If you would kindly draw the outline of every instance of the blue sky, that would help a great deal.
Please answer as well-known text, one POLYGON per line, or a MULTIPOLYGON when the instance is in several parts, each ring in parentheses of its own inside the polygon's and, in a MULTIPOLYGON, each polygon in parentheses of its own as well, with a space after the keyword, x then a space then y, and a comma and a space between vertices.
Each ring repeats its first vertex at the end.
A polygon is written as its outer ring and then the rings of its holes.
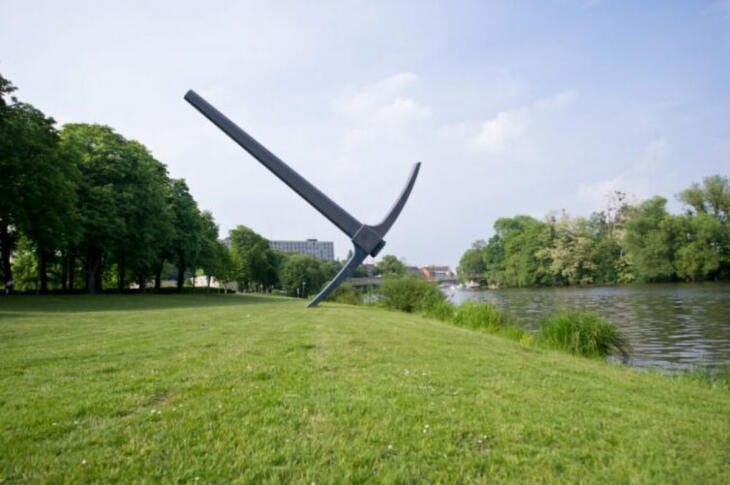
POLYGON ((212 211, 223 232, 242 223, 272 239, 316 238, 335 241, 336 255, 345 257, 349 240, 190 107, 181 97, 192 87, 362 221, 376 224, 390 208, 415 160, 424 166, 408 205, 387 238, 386 252, 418 265, 436 263, 455 264, 474 239, 490 237, 495 218, 525 213, 540 218, 549 211, 564 209, 577 216, 605 207, 609 192, 622 189, 637 200, 658 194, 669 198, 673 210, 681 209, 673 198, 678 191, 710 174, 730 175, 730 1, 686 2, 550 1, 528 2, 130 2, 53 2, 5 0, 0 17, 0 72, 20 87, 18 95, 62 122, 96 122, 106 124, 148 146, 174 177, 185 177, 201 207, 212 211))

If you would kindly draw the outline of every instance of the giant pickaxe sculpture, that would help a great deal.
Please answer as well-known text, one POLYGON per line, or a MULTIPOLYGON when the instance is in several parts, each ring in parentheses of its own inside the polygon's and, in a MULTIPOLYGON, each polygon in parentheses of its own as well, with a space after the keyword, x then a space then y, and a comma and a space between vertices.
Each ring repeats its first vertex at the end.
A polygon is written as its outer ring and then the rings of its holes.
POLYGON ((376 256, 385 244, 384 237, 399 215, 407 200, 415 183, 420 167, 420 162, 415 163, 407 183, 400 196, 384 220, 379 224, 372 226, 360 222, 295 171, 192 90, 185 94, 185 99, 213 123, 328 219, 351 238, 354 245, 354 253, 350 259, 334 278, 314 299, 309 302, 308 307, 313 307, 325 299, 347 278, 368 255, 376 256))

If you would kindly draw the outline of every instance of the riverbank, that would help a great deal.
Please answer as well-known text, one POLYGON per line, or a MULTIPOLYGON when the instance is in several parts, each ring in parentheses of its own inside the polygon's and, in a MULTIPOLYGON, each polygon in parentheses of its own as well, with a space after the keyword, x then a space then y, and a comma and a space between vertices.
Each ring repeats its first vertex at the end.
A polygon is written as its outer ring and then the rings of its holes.
POLYGON ((535 348, 413 315, 370 308, 329 304, 317 309, 305 309, 302 300, 230 295, 105 295, 95 296, 6 298, 0 301, 0 377, 3 393, 0 403, 0 479, 40 481, 108 481, 112 480, 213 481, 440 481, 469 480, 552 481, 632 481, 721 483, 730 473, 726 450, 730 447, 730 391, 535 348))
POLYGON ((543 318, 553 313, 566 310, 589 311, 599 314, 616 325, 631 343, 631 365, 644 368, 659 368, 667 372, 681 372, 697 368, 720 369, 730 367, 730 283, 714 283, 695 284, 677 283, 596 287, 492 290, 486 291, 449 291, 450 300, 456 304, 470 300, 488 302, 507 312, 524 328, 530 331, 536 330, 535 324, 543 318))

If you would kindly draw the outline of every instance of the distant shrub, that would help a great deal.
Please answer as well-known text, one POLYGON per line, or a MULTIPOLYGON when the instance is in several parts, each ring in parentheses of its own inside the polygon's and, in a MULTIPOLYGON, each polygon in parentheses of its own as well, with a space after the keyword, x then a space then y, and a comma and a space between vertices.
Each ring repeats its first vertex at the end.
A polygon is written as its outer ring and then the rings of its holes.
POLYGON ((426 310, 426 316, 445 322, 452 322, 456 308, 451 302, 445 300, 435 304, 430 308, 426 310))
POLYGON ((565 351, 572 354, 590 357, 603 357, 613 354, 618 353, 625 357, 628 355, 628 343, 621 333, 612 323, 598 315, 590 312, 576 311, 564 311, 547 317, 540 322, 536 339, 539 344, 548 348, 565 351))
POLYGON ((508 319, 504 313, 491 304, 483 302, 471 301, 466 301, 457 307, 454 313, 453 322, 457 325, 472 328, 479 328, 495 330, 508 324, 508 319))
POLYGON ((454 308, 453 315, 451 320, 454 324, 468 328, 482 330, 522 343, 523 345, 530 346, 534 343, 534 339, 530 333, 516 325, 506 312, 502 311, 493 305, 485 302, 470 301, 466 301, 454 308))
POLYGON ((340 286, 329 296, 328 300, 335 302, 353 305, 361 305, 363 301, 363 297, 352 285, 345 283, 340 286))
POLYGON ((435 285, 419 278, 408 276, 394 277, 384 279, 379 291, 380 296, 379 301, 384 307, 407 312, 422 312, 427 313, 437 305, 445 301, 446 297, 435 285))

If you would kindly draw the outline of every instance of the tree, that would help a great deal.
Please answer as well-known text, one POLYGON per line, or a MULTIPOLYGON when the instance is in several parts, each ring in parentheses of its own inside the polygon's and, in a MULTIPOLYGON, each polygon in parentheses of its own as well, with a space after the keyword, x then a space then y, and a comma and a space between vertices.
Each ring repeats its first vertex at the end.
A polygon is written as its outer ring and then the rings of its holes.
POLYGON ((159 255, 168 244, 173 232, 172 219, 172 212, 167 200, 169 180, 165 166, 154 158, 144 146, 135 141, 128 141, 126 145, 126 156, 133 171, 118 192, 118 196, 123 207, 123 217, 125 221, 124 232, 117 238, 116 257, 118 269, 117 287, 120 291, 126 287, 126 280, 128 271, 136 279, 140 288, 145 289, 147 279, 152 272, 159 255))
POLYGON ((327 280, 327 276, 323 267, 323 262, 311 256, 303 254, 292 254, 288 256, 283 264, 281 272, 281 282, 284 289, 290 296, 297 296, 306 297, 312 294, 316 294, 327 280))
POLYGON ((690 274, 697 275, 707 271, 707 277, 722 278, 730 278, 730 182, 728 178, 718 175, 714 175, 704 179, 702 185, 695 184, 680 193, 678 198, 689 207, 688 215, 701 218, 689 224, 694 228, 697 237, 701 239, 712 233, 711 240, 704 241, 710 246, 703 248, 689 236, 688 243, 692 248, 682 249, 682 271, 683 277, 688 278, 690 274), (720 224, 710 229, 710 222, 702 215, 710 215, 720 224), (717 268, 713 270, 708 269, 715 264, 710 262, 715 260, 714 251, 717 251, 717 268), (695 261, 690 265, 689 260, 695 261), (706 268, 701 271, 699 267, 706 268), (700 253, 705 253, 701 258, 700 253), (705 262, 700 264, 700 259, 705 262))
POLYGON ((17 172, 15 157, 12 157, 13 150, 11 145, 15 128, 11 123, 12 111, 4 97, 16 90, 12 83, 0 75, 0 172, 4 175, 0 180, 0 269, 3 277, 3 284, 12 279, 11 256, 16 243, 15 226, 15 218, 18 207, 17 202, 17 188, 13 182, 13 178, 17 172))
POLYGON ((726 177, 718 175, 714 175, 709 177, 704 178, 702 186, 696 183, 679 194, 678 198, 692 209, 695 214, 710 214, 721 222, 727 222, 730 217, 730 180, 726 177))
POLYGON ((631 265, 638 280, 647 282, 666 281, 672 280, 675 275, 674 260, 676 248, 676 236, 677 232, 676 219, 666 212, 666 198, 656 196, 640 204, 629 219, 626 226, 625 247, 627 259, 631 265))
POLYGON ((550 262, 548 253, 540 250, 547 248, 551 245, 551 234, 549 225, 528 216, 518 216, 511 218, 500 218, 494 224, 495 234, 490 240, 485 250, 486 254, 485 261, 487 268, 487 278, 490 283, 498 285, 522 287, 529 286, 554 284, 550 270, 550 262))
POLYGON ((107 126, 83 124, 68 124, 63 127, 61 134, 61 143, 63 148, 75 162, 80 174, 78 189, 78 207, 79 231, 78 244, 71 251, 72 258, 78 253, 84 260, 84 270, 86 291, 93 293, 101 291, 104 266, 119 248, 128 233, 128 207, 133 201, 128 195, 130 173, 134 170, 129 161, 125 139, 107 126))
POLYGON ((235 278, 241 290, 250 290, 251 286, 268 288, 277 284, 278 278, 278 267, 280 259, 274 250, 270 248, 267 240, 252 230, 243 225, 239 225, 229 233, 231 245, 231 257, 235 278))
POLYGON ((580 219, 571 219, 567 213, 563 212, 562 217, 558 219, 551 217, 547 222, 553 236, 551 245, 539 251, 550 259, 550 270, 556 284, 583 284, 591 282, 590 276, 586 275, 589 263, 590 235, 586 235, 584 220, 580 219))
POLYGON ((72 166, 59 148, 59 137, 54 125, 55 121, 29 104, 20 102, 14 96, 9 103, 3 97, 15 89, 10 82, 0 76, 0 185, 0 246, 3 275, 6 281, 12 279, 10 260, 19 233, 24 232, 31 241, 39 260, 38 264, 40 291, 48 290, 47 266, 50 258, 66 238, 69 219, 74 212, 76 176, 72 166))
POLYGON ((378 274, 385 276, 398 276, 405 275, 406 271, 406 265, 395 256, 393 255, 384 255, 376 265, 375 268, 378 274))
POLYGON ((699 281, 712 278, 716 276, 722 261, 722 251, 721 242, 723 235, 723 228, 721 222, 709 214, 701 213, 695 216, 687 215, 679 218, 680 235, 681 239, 676 256, 676 268, 678 277, 691 281, 699 281))
POLYGON ((207 286, 210 287, 211 281, 211 277, 215 277, 220 282, 227 281, 231 276, 231 262, 228 248, 218 240, 218 226, 216 225, 212 215, 209 211, 204 211, 201 215, 201 251, 198 259, 198 263, 207 277, 207 286))
POLYGON ((171 189, 169 193, 173 231, 170 246, 170 257, 177 267, 177 291, 181 292, 184 284, 185 272, 188 268, 195 268, 195 264, 201 248, 202 219, 197 204, 190 193, 186 183, 183 179, 176 179, 171 181, 171 189))
POLYGON ((487 267, 485 263, 485 249, 487 245, 485 241, 481 240, 478 240, 473 243, 471 248, 466 251, 461 257, 457 271, 461 280, 485 280, 487 267))

